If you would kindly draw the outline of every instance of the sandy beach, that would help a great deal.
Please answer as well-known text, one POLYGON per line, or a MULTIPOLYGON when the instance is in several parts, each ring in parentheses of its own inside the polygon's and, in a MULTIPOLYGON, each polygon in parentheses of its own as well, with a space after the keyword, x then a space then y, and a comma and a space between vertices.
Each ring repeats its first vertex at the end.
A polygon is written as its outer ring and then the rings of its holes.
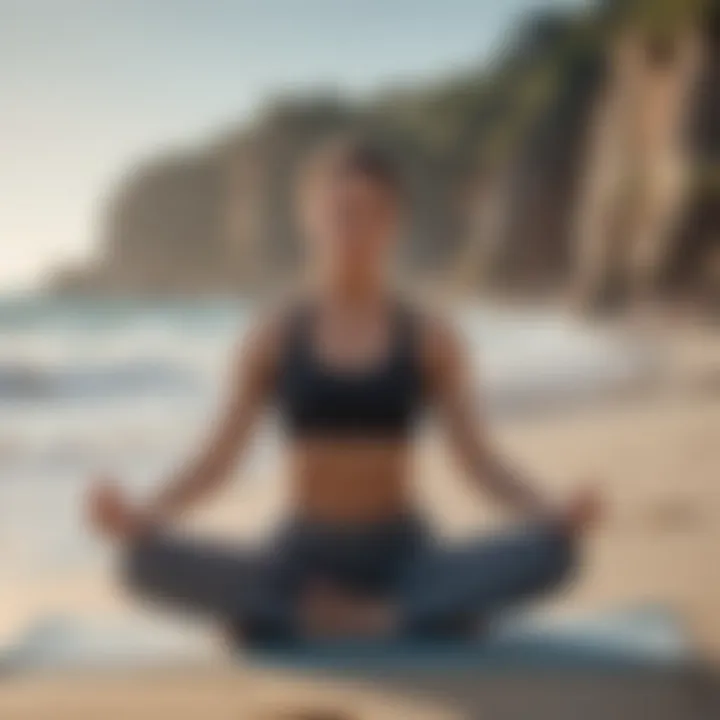
MULTIPOLYGON (((522 465, 533 470, 553 492, 561 493, 581 480, 599 484, 607 500, 607 519, 587 544, 585 569, 571 592, 554 602, 552 610, 606 608, 652 601, 676 609, 703 654, 720 659, 720 573, 716 572, 720 539, 720 337, 700 329, 686 330, 673 342, 670 369, 661 383, 584 407, 502 422, 495 429, 500 445, 522 465)), ((162 681, 149 683, 138 677, 107 677, 89 684, 82 678, 29 677, 4 679, 0 685, 0 714, 3 719, 26 718, 162 717, 162 707, 174 718, 261 718, 287 705, 337 703, 337 691, 249 676, 238 669, 213 671, 164 673, 162 681)), ((113 585, 109 573, 85 573, 80 576, 57 576, 22 587, 4 588, 0 602, 0 635, 8 639, 46 614, 68 612, 98 616, 128 612, 128 602, 113 585)), ((443 451, 431 439, 422 448, 418 463, 421 501, 428 504, 439 527, 452 535, 501 520, 474 491, 463 484, 443 451)), ((198 517, 198 527, 217 533, 256 534, 283 510, 282 492, 267 493, 267 484, 237 485, 198 517)), ((361 717, 423 717, 419 708, 405 708, 401 703, 361 696, 352 700, 361 717)))

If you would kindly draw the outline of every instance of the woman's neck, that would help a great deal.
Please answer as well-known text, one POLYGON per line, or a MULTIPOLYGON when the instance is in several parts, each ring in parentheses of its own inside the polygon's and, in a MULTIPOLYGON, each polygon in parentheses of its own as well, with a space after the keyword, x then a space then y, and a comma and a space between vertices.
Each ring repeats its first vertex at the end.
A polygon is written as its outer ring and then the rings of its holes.
POLYGON ((329 278, 316 284, 314 294, 317 302, 337 313, 353 315, 371 312, 383 307, 387 306, 389 297, 393 294, 387 282, 383 279, 366 279, 349 282, 329 278))

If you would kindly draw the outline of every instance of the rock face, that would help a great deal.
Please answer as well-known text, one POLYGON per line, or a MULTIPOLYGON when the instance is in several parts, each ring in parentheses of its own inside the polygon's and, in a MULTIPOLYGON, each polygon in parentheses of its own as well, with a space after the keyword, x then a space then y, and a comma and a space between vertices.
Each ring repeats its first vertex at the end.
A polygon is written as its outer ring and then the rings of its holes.
POLYGON ((530 22, 492 67, 466 71, 426 87, 386 93, 358 107, 336 98, 289 100, 269 108, 253 122, 193 153, 152 160, 126 178, 108 206, 100 252, 92 266, 59 272, 53 284, 62 291, 137 294, 235 293, 261 291, 295 270, 299 259, 297 233, 292 220, 292 181, 298 162, 317 141, 335 132, 359 129, 380 139, 395 154, 408 179, 412 222, 402 261, 416 273, 431 273, 474 291, 490 287, 519 292, 570 290, 591 306, 612 296, 633 297, 683 288, 717 293, 720 270, 720 170, 720 15, 715 1, 604 1, 585 14, 543 13, 530 22))
POLYGON ((553 46, 562 59, 555 67, 556 87, 522 139, 501 165, 481 175, 476 184, 475 219, 462 265, 478 268, 472 280, 521 291, 567 291, 588 307, 677 294, 716 299, 720 293, 720 175, 718 168, 720 136, 720 7, 715 3, 699 4, 693 13, 682 3, 665 2, 668 17, 644 16, 640 7, 632 14, 632 3, 617 3, 623 12, 618 15, 613 3, 606 3, 603 24, 596 16, 585 27, 555 28, 553 46))
POLYGON ((603 80, 604 59, 596 44, 588 41, 587 28, 557 18, 552 24, 547 20, 531 32, 536 38, 525 43, 535 51, 528 53, 527 66, 518 82, 524 84, 524 126, 519 127, 508 151, 488 169, 480 168, 475 199, 475 223, 470 222, 466 245, 479 261, 479 275, 492 286, 533 293, 558 287, 572 271, 573 233, 573 209, 580 200, 580 192, 577 181, 585 162, 585 147, 592 110, 603 80))
POLYGON ((411 225, 408 229, 405 262, 417 266, 429 266, 439 248, 444 254, 448 249, 442 234, 449 224, 444 185, 432 170, 430 156, 418 142, 397 130, 386 120, 371 117, 337 103, 289 104, 275 108, 241 139, 233 138, 223 144, 224 172, 223 199, 224 215, 221 225, 226 258, 230 259, 228 266, 234 270, 233 286, 253 290, 260 289, 280 280, 298 267, 300 245, 293 210, 296 171, 303 159, 322 140, 335 134, 362 130, 377 137, 392 152, 408 181, 411 225))
POLYGON ((686 150, 684 133, 693 112, 693 92, 699 78, 700 43, 696 34, 689 29, 671 39, 655 40, 637 33, 622 37, 613 51, 614 82, 607 87, 594 115, 584 191, 579 209, 575 280, 578 292, 587 299, 599 298, 611 292, 629 293, 634 296, 645 296, 657 288, 666 272, 688 204, 693 167, 693 155, 686 150))
POLYGON ((288 102, 270 109, 251 126, 216 140, 206 151, 151 161, 130 175, 112 198, 106 213, 100 254, 91 267, 66 269, 56 275, 53 285, 62 292, 162 295, 221 293, 253 293, 267 288, 298 268, 300 242, 293 220, 294 177, 299 163, 318 142, 335 134, 362 130, 387 145, 407 178, 411 222, 403 260, 407 265, 429 267, 452 251, 446 234, 452 223, 447 198, 447 184, 441 171, 435 171, 431 155, 414 137, 397 129, 386 118, 377 118, 336 101, 315 100, 302 103, 288 102))

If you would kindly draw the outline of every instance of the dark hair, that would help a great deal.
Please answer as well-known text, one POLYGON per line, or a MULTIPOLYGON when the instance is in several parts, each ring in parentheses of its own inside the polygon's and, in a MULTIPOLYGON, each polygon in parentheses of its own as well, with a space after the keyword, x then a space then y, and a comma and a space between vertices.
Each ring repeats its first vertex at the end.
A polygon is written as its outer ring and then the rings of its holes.
POLYGON ((312 153, 308 165, 308 175, 329 174, 358 173, 382 185, 398 199, 403 199, 405 191, 402 175, 395 159, 389 151, 379 143, 368 139, 353 137, 341 137, 327 141, 312 153))

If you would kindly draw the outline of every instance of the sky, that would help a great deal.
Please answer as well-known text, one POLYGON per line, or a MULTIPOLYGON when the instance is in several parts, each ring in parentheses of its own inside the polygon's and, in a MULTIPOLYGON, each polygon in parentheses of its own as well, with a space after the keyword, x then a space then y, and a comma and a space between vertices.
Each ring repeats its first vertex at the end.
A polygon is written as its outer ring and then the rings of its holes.
POLYGON ((97 245, 103 202, 130 167, 160 151, 194 145, 249 116, 264 101, 283 92, 330 89, 356 95, 433 76, 488 58, 517 26, 520 19, 534 8, 581 4, 581 0, 0 0, 0 294, 34 287, 53 267, 87 258, 97 245))

